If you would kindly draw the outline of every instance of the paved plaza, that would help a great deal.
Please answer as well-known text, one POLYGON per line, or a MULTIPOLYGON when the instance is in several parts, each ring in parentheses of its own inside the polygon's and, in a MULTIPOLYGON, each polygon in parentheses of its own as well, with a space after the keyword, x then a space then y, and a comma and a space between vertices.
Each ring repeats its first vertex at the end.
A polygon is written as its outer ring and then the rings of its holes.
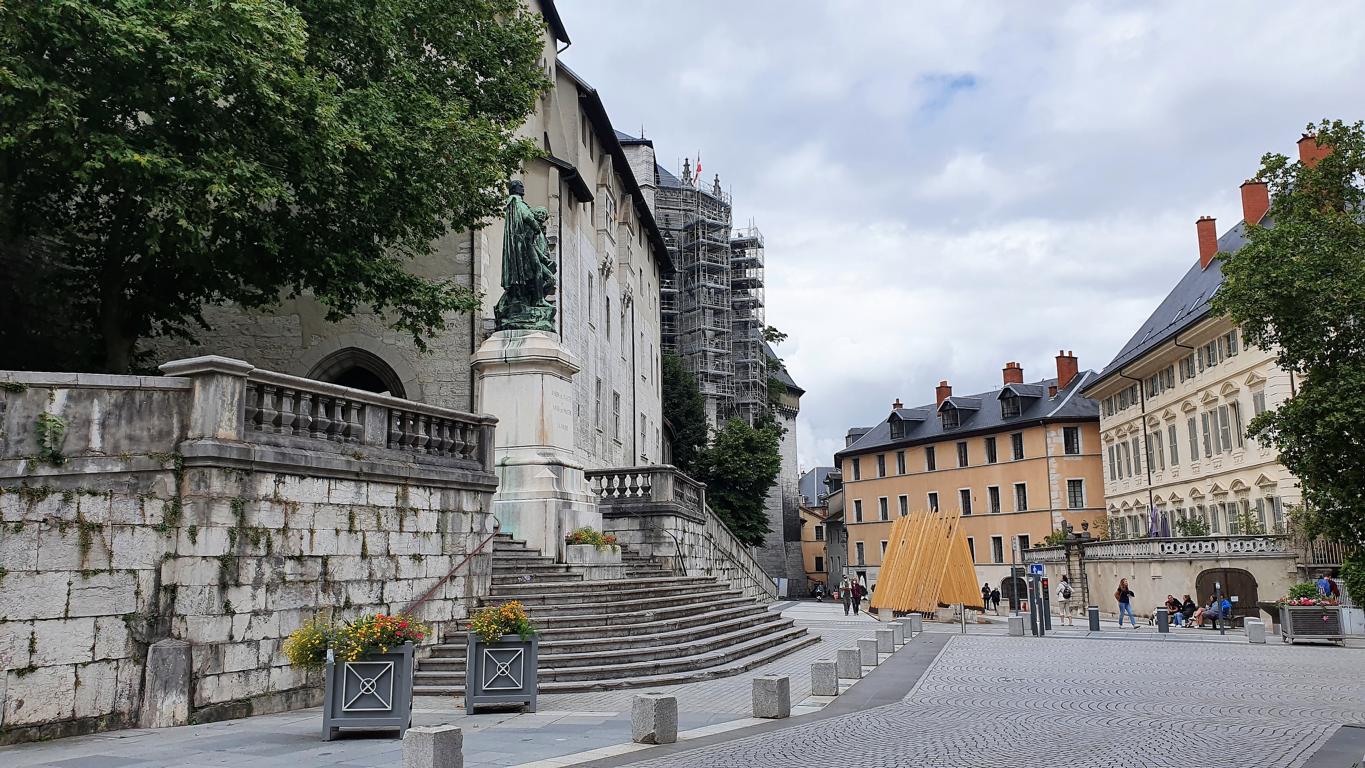
MULTIPOLYGON (((1341 724, 1365 724, 1365 649, 1318 646, 1248 645, 1240 633, 1193 632, 1159 635, 1149 628, 1088 634, 1083 628, 1059 628, 1048 639, 1009 638, 1002 623, 972 625, 964 636, 955 625, 935 624, 828 707, 809 706, 809 663, 870 634, 877 624, 867 616, 845 617, 837 605, 804 602, 776 607, 824 641, 743 676, 658 689, 678 696, 683 740, 675 745, 645 748, 629 744, 631 690, 542 696, 538 713, 503 712, 465 716, 454 700, 419 698, 414 719, 417 725, 453 723, 465 731, 465 766, 560 768, 565 765, 736 768, 819 766, 1044 766, 1062 761, 1079 766, 1195 765, 1200 766, 1301 766, 1341 724), (808 699, 789 721, 761 721, 750 718, 750 678, 764 673, 791 675, 793 703, 808 699)), ((386 736, 356 735, 328 743, 319 741, 320 713, 314 709, 176 729, 124 731, 0 749, 0 764, 8 768, 177 768, 181 766, 250 766, 254 768, 367 767, 400 764, 400 742, 386 736)))

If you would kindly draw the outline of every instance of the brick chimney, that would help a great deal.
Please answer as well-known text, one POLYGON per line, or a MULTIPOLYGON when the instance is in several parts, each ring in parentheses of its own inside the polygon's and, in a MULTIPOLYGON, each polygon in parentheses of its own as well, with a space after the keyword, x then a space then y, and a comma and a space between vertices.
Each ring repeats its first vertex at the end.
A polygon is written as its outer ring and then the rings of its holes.
POLYGON ((1202 270, 1206 270, 1214 259, 1218 251, 1217 241, 1216 218, 1204 216, 1198 219, 1196 223, 1197 227, 1199 254, 1199 262, 1202 270))
POLYGON ((942 380, 936 388, 936 405, 941 405, 946 399, 952 395, 952 389, 947 380, 942 380))
POLYGON ((1023 384, 1023 371, 1019 363, 1011 361, 1006 363, 1002 371, 1004 384, 1023 384))
POLYGON ((1258 224, 1267 212, 1270 204, 1267 182, 1255 180, 1249 180, 1240 185, 1244 221, 1248 224, 1258 224))
POLYGON ((1057 388, 1060 390, 1065 389, 1078 373, 1078 366, 1077 359, 1071 351, 1062 351, 1060 349, 1056 359, 1057 381, 1057 388))
POLYGON ((1304 133, 1298 142, 1300 160, 1305 166, 1313 167, 1331 152, 1330 146, 1319 144, 1316 135, 1304 133))
POLYGON ((891 406, 893 411, 899 410, 903 408, 902 402, 897 397, 891 406))

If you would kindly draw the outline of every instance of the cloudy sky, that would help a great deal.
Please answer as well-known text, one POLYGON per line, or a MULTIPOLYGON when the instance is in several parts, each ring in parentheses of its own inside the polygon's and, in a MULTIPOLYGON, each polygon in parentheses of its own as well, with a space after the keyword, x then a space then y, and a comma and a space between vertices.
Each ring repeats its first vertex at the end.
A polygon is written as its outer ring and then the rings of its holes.
POLYGON ((653 138, 660 163, 675 170, 700 151, 706 178, 717 172, 735 197, 737 222, 754 221, 766 235, 768 322, 791 335, 778 351, 805 390, 798 432, 802 467, 829 463, 848 427, 882 420, 897 396, 909 405, 931 402, 936 381, 947 378, 960 395, 998 387, 1003 362, 1019 360, 1029 381, 1054 374, 1057 349, 1074 349, 1082 368, 1102 368, 1197 256, 1194 219, 1216 215, 1221 231, 1240 220, 1238 187, 1268 150, 1292 155, 1304 125, 1324 118, 1365 118, 1365 25, 1357 3, 1080 3, 1041 13, 1027 3, 561 0, 559 9, 573 42, 563 59, 599 90, 617 128, 653 138))

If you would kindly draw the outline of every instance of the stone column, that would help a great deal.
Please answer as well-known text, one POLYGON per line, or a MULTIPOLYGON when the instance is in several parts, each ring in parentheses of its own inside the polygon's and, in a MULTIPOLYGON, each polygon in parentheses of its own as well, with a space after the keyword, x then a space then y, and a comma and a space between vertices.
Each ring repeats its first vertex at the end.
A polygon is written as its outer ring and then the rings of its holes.
POLYGON ((581 368, 554 334, 541 331, 498 331, 485 340, 474 356, 477 408, 498 418, 494 463, 500 484, 491 509, 501 522, 503 530, 527 541, 528 546, 563 561, 564 533, 581 526, 602 527, 602 515, 586 482, 583 465, 574 459, 574 436, 572 378, 581 368))

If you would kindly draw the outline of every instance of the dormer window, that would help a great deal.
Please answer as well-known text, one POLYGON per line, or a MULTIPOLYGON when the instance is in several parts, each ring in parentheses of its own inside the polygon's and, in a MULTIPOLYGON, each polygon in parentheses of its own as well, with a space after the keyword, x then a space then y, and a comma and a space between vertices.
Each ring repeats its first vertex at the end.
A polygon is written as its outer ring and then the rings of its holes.
POLYGON ((942 428, 947 429, 955 428, 960 426, 960 415, 958 409, 951 407, 942 408, 941 414, 942 428))
POLYGON ((1021 407, 1020 398, 1016 395, 1012 393, 1005 393, 1000 399, 1001 414, 1003 419, 1018 417, 1021 413, 1021 407))
POLYGON ((904 423, 901 419, 893 418, 889 421, 890 435, 891 439, 900 439, 904 437, 904 423))

